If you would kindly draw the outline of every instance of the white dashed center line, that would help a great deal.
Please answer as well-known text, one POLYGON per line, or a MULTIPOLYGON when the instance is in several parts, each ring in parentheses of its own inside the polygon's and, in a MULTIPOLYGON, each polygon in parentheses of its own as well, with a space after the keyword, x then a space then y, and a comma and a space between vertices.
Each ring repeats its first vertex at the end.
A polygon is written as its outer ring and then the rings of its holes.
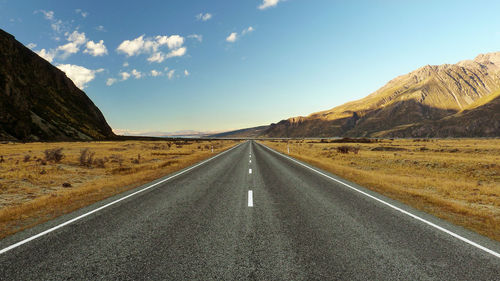
POLYGON ((249 174, 252 174, 252 169, 250 167, 249 172, 249 174))
POLYGON ((248 207, 253 207, 253 194, 252 190, 249 190, 248 193, 248 207))

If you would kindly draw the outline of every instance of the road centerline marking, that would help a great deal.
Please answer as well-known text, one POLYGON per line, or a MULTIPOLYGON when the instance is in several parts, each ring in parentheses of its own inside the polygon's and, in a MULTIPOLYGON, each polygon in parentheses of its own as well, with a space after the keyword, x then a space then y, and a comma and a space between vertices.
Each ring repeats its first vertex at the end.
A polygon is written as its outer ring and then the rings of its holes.
POLYGON ((374 196, 348 184, 343 182, 315 169, 308 166, 304 164, 299 161, 278 152, 270 148, 265 145, 261 144, 263 146, 267 149, 281 156, 302 166, 331 180, 341 184, 349 188, 350 189, 370 198, 393 209, 411 217, 440 231, 445 233, 462 241, 474 247, 492 255, 500 259, 500 253, 499 253, 477 243, 458 234, 436 224, 418 216, 412 213, 374 196))
POLYGON ((252 174, 252 169, 250 167, 249 172, 249 174, 252 174))
POLYGON ((253 194, 252 190, 249 190, 248 193, 248 207, 253 207, 253 194))

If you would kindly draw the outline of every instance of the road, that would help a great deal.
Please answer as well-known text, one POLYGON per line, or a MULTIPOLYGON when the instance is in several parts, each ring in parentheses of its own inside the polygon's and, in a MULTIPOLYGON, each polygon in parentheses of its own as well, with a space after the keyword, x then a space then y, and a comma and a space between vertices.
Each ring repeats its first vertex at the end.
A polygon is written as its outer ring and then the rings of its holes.
POLYGON ((212 159, 180 173, 115 197, 0 241, 0 280, 212 280, 500 280, 499 243, 410 208, 329 174, 291 160, 255 142, 248 141, 212 159), (47 231, 36 237, 32 236, 47 231))

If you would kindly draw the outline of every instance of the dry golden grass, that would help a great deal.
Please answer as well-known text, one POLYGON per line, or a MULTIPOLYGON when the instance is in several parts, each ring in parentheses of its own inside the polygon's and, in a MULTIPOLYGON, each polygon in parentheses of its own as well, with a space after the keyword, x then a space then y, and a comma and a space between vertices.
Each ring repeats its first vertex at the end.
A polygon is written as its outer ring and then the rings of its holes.
MULTIPOLYGON (((500 241, 500 139, 449 139, 433 140, 380 140, 375 143, 331 143, 327 140, 288 140, 291 156, 304 161, 392 198, 470 229, 496 240, 500 241), (347 146, 351 148, 347 154, 339 151, 340 146, 347 146), (394 151, 388 151, 387 147, 391 147, 394 151), (353 152, 359 148, 359 153, 353 152)), ((287 140, 277 140, 273 141, 262 141, 262 143, 283 153, 287 152, 287 140)))
POLYGON ((236 141, 217 141, 191 140, 169 141, 85 142, 47 143, 34 143, 24 144, 18 143, 0 144, 0 238, 88 205, 179 170, 214 155, 235 145, 236 141), (45 150, 61 148, 64 156, 59 162, 46 160, 45 150), (84 149, 87 149, 86 157, 81 157, 84 149), (214 153, 210 152, 213 145, 214 153), (72 187, 62 187, 68 184, 72 187))

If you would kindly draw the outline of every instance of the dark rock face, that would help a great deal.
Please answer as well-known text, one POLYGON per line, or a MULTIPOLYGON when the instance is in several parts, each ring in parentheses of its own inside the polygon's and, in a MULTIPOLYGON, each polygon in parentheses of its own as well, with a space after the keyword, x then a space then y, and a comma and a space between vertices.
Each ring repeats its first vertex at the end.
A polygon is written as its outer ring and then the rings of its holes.
POLYGON ((71 80, 62 71, 55 67, 19 42, 11 35, 0 29, 0 139, 7 140, 19 140, 28 141, 45 140, 52 141, 75 140, 88 140, 107 139, 115 136, 101 112, 87 96, 84 92, 77 88, 71 80))

